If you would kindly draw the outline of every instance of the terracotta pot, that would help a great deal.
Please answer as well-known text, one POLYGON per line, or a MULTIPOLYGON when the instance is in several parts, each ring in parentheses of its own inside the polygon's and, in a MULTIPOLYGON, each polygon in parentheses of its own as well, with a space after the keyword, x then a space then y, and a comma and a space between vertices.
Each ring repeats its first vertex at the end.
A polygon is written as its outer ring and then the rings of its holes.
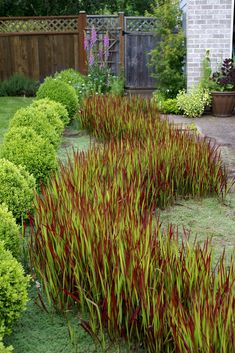
POLYGON ((232 92, 211 92, 212 96, 212 112, 214 116, 221 117, 227 117, 232 116, 234 111, 235 105, 235 91, 230 91, 232 92))

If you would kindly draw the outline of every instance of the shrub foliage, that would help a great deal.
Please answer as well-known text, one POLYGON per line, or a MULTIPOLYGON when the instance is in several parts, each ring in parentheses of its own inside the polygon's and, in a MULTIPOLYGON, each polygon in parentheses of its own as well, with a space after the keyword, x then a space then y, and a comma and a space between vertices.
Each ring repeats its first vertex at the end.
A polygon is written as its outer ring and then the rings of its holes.
POLYGON ((21 165, 25 167, 28 172, 32 174, 35 178, 37 183, 41 181, 45 181, 50 173, 56 169, 57 165, 56 151, 52 145, 46 140, 39 136, 32 128, 28 127, 13 127, 5 134, 1 154, 2 156, 17 165, 21 165))
POLYGON ((12 254, 14 257, 18 257, 20 252, 20 245, 19 236, 20 230, 12 214, 12 212, 8 211, 7 206, 3 204, 1 205, 0 206, 0 241, 3 241, 5 249, 10 250, 12 254))
POLYGON ((50 77, 47 77, 44 82, 39 88, 36 95, 37 99, 48 98, 57 102, 61 103, 67 109, 69 116, 70 119, 74 116, 77 111, 78 107, 78 97, 77 97, 75 89, 66 83, 61 80, 56 80, 50 77))
POLYGON ((28 211, 32 209, 33 196, 35 187, 35 181, 34 177, 27 172, 22 166, 17 166, 8 160, 4 159, 0 159, 0 204, 5 203, 10 211, 13 213, 14 217, 18 218, 25 217, 28 211))

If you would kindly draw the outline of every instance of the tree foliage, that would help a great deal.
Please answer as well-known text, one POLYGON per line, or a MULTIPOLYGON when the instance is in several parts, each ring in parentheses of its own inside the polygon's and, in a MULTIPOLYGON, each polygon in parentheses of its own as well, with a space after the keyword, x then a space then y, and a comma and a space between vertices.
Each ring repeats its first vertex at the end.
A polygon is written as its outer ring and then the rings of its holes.
POLYGON ((184 32, 182 26, 182 13, 179 6, 179 1, 173 0, 156 0, 154 5, 152 8, 152 14, 157 20, 156 34, 157 40, 157 44, 154 50, 151 51, 150 65, 153 69, 153 75, 156 79, 158 90, 165 96, 169 98, 173 98, 177 95, 178 91, 184 88, 185 84, 184 63, 186 52, 184 32))
POLYGON ((145 11, 150 10, 154 0, 112 0, 114 1, 106 0, 56 0, 52 1, 48 0, 0 0, 0 16, 33 16, 56 15, 74 15, 79 13, 79 11, 85 11, 89 14, 108 13, 114 13, 121 11, 131 15, 144 15, 145 11))

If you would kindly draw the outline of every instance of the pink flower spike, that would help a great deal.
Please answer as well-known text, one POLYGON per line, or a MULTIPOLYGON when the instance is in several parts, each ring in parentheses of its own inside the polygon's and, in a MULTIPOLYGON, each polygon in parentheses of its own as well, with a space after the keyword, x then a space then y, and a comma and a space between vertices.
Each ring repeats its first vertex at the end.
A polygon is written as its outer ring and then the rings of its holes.
POLYGON ((93 46, 97 40, 97 33, 95 28, 93 25, 91 33, 91 45, 93 46))

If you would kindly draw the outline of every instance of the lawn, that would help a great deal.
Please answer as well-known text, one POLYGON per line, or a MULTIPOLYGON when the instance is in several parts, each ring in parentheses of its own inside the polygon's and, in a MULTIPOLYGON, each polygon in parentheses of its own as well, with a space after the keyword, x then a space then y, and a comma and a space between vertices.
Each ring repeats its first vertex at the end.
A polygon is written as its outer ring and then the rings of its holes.
MULTIPOLYGON (((16 324, 12 335, 6 339, 6 343, 14 346, 15 353, 81 353, 83 352, 92 353, 101 351, 92 340, 78 324, 79 318, 73 319, 71 313, 66 317, 54 312, 47 313, 42 307, 37 295, 35 283, 33 283, 30 290, 30 299, 26 310, 16 324), (71 327, 70 334, 68 327, 68 319, 69 317, 71 327)), ((211 237, 216 259, 226 247, 227 257, 234 253, 235 237, 235 196, 232 192, 224 203, 216 198, 210 198, 190 200, 178 200, 174 207, 170 207, 162 211, 156 211, 156 217, 159 216, 164 229, 169 222, 178 227, 180 234, 185 230, 189 233, 191 242, 196 236, 200 243, 208 237, 211 237)), ((59 153, 59 157, 62 161, 66 161, 66 154, 70 153, 73 148, 81 150, 86 150, 92 145, 93 139, 84 131, 79 130, 77 123, 74 123, 66 129, 59 153)), ((28 106, 33 100, 29 98, 0 98, 0 143, 1 143, 10 118, 18 108, 28 106)), ((108 351, 114 353, 131 352, 125 345, 121 348, 112 345, 108 351)))

